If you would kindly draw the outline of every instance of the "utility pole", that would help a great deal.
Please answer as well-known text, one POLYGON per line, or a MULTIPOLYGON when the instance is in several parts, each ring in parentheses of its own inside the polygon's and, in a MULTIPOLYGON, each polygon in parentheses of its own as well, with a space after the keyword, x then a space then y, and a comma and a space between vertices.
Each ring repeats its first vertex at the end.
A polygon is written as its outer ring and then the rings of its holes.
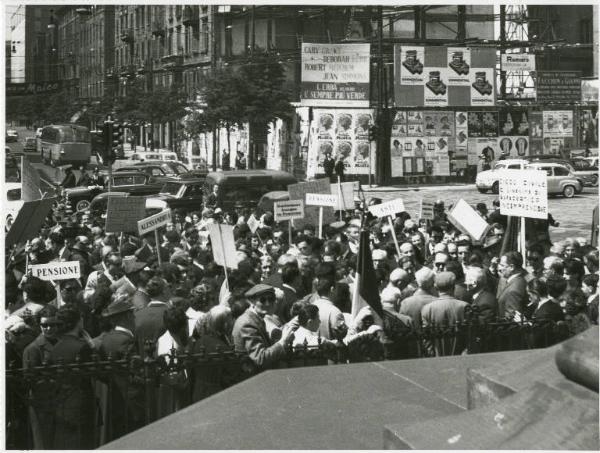
MULTIPOLYGON (((211 10, 211 36, 210 34, 211 42, 211 69, 214 77, 216 72, 217 64, 217 52, 216 29, 216 11, 218 7, 217 5, 210 6, 211 10)), ((212 137, 212 162, 213 160, 212 168, 213 172, 217 170, 217 124, 213 124, 212 137)))
MULTIPOLYGON (((377 152, 376 166, 376 182, 381 185, 384 181, 384 177, 383 173, 384 165, 381 164, 384 162, 383 147, 383 110, 384 84, 383 33, 383 8, 381 5, 377 7, 377 78, 378 92, 377 99, 376 120, 378 133, 376 138, 377 152)), ((369 186, 371 186, 371 171, 369 171, 369 186)), ((371 162, 371 157, 368 158, 371 162)))
MULTIPOLYGON (((248 134, 248 138, 250 143, 247 160, 247 168, 250 169, 254 168, 255 150, 256 144, 251 135, 250 123, 248 123, 249 129, 248 134)), ((251 10, 251 16, 250 18, 251 22, 250 53, 251 65, 253 62, 254 51, 255 45, 255 7, 256 6, 252 5, 251 10)))
MULTIPOLYGON (((501 56, 506 53, 506 5, 500 5, 500 52, 501 56)), ((504 70, 500 70, 500 94, 502 99, 506 99, 506 90, 507 72, 504 70)))

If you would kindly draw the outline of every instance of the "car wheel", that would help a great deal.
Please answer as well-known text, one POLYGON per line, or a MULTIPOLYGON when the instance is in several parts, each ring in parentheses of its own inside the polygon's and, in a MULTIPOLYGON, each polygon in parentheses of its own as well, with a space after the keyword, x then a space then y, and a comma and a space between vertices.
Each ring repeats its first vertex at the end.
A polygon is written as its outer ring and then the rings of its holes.
POLYGON ((76 203, 76 210, 77 212, 84 211, 88 209, 91 203, 87 200, 81 200, 76 203))
POLYGON ((6 218, 6 221, 5 228, 7 232, 11 227, 14 221, 14 219, 12 215, 10 213, 6 218))
POLYGON ((598 185, 598 175, 592 175, 590 179, 590 183, 592 187, 597 187, 598 185))
POLYGON ((481 193, 483 194, 487 193, 488 189, 480 188, 476 189, 481 193))
POLYGON ((573 198, 575 194, 576 191, 574 186, 570 185, 566 185, 563 190, 563 194, 565 198, 573 198))
POLYGON ((492 188, 492 193, 497 194, 499 193, 499 182, 497 181, 493 183, 492 188))

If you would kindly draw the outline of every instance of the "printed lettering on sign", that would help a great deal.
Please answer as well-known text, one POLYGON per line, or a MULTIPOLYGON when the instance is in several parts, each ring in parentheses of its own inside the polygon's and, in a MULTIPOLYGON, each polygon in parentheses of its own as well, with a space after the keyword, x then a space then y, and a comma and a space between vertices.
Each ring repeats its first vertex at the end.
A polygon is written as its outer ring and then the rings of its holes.
POLYGON ((138 221, 138 226, 139 234, 142 235, 155 230, 171 222, 171 210, 169 209, 154 215, 138 221))
POLYGON ((370 206, 369 210, 374 216, 378 217, 393 216, 399 212, 404 212, 405 210, 404 204, 402 199, 396 199, 387 202, 375 205, 370 206))
POLYGON ((76 279, 80 278, 80 261, 69 261, 67 262, 52 262, 45 264, 28 266, 33 276, 45 281, 65 280, 70 279, 76 279))
POLYGON ((331 194, 322 194, 306 193, 306 204, 316 206, 325 206, 336 207, 338 203, 338 196, 331 194))
POLYGON ((504 215, 534 218, 547 219, 548 213, 547 176, 545 171, 535 170, 502 170, 499 174, 499 190, 500 212, 504 215))
POLYGON ((304 204, 302 200, 289 200, 291 201, 274 202, 274 213, 275 221, 277 222, 299 218, 304 218, 304 204))

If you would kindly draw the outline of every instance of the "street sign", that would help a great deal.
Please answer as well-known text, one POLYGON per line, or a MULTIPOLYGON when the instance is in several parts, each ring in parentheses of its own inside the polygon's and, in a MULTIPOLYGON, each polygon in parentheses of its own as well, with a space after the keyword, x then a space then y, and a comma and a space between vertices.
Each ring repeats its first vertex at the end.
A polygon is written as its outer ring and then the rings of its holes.
POLYGON ((545 171, 537 170, 503 170, 499 172, 499 191, 500 211, 501 215, 546 219, 548 218, 548 205, 547 176, 545 171))
POLYGON ((373 215, 377 217, 394 216, 396 213, 405 211, 405 207, 402 199, 398 198, 390 201, 375 205, 369 206, 369 210, 373 215))
POLYGON ((333 194, 326 194, 310 193, 306 193, 306 204, 316 206, 323 206, 336 207, 338 204, 338 196, 333 194))
POLYGON ((46 264, 34 265, 30 265, 29 269, 34 277, 38 278, 45 281, 53 281, 60 280, 77 279, 81 277, 80 268, 80 261, 69 261, 67 262, 51 262, 46 264))
POLYGON ((276 222, 295 219, 304 217, 304 204, 302 200, 290 200, 288 201, 282 201, 274 203, 274 216, 276 222))
POLYGON ((171 212, 170 208, 149 217, 143 219, 137 222, 139 232, 140 236, 144 235, 161 227, 168 224, 172 221, 171 212))

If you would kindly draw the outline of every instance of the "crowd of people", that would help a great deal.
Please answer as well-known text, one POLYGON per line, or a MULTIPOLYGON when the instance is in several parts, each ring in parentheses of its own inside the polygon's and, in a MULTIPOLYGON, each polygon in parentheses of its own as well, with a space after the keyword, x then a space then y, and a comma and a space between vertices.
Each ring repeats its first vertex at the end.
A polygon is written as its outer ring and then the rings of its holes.
MULTIPOLYGON (((11 368, 30 368, 85 359, 95 353, 104 358, 120 358, 132 355, 168 357, 172 350, 210 352, 232 350, 246 353, 250 360, 249 374, 277 366, 295 347, 348 345, 362 338, 385 339, 387 331, 379 313, 371 307, 352 307, 361 230, 368 230, 375 281, 369 290, 378 294, 385 316, 415 331, 432 326, 447 326, 464 321, 468 307, 476 307, 477 321, 487 323, 503 320, 521 322, 564 321, 575 334, 598 322, 598 249, 580 237, 552 243, 546 233, 528 242, 525 261, 519 252, 502 248, 508 224, 496 201, 491 211, 482 203, 475 208, 491 223, 488 238, 479 244, 448 222, 443 201, 436 201, 434 220, 414 220, 406 213, 398 213, 393 221, 398 251, 387 219, 373 218, 362 201, 355 210, 342 213, 341 220, 323 227, 323 238, 317 238, 315 225, 307 224, 294 228, 289 244, 287 224, 277 224, 271 212, 254 212, 241 206, 226 212, 218 206, 191 212, 174 211, 172 223, 160 230, 160 244, 153 235, 115 234, 104 232, 105 219, 86 212, 73 212, 66 203, 56 205, 37 237, 6 252, 6 360, 11 368), (227 272, 214 262, 207 226, 215 222, 233 225, 238 268, 227 272), (48 282, 31 276, 25 265, 50 263, 54 261, 79 261, 81 278, 48 282), (259 225, 253 233, 247 222, 254 215, 259 225)), ((85 447, 70 440, 68 433, 81 432, 82 412, 74 409, 62 419, 62 436, 45 421, 51 419, 56 426, 56 407, 50 404, 37 406, 37 447, 54 448, 85 447)), ((179 376, 191 386, 192 401, 197 401, 230 385, 238 378, 221 369, 218 373, 192 372, 179 376)), ((134 411, 136 395, 119 381, 115 387, 125 389, 112 406, 115 416, 139 421, 142 416, 134 411)), ((91 404, 89 396, 80 398, 79 404, 91 404)), ((137 425, 116 423, 127 430, 137 425)), ((455 348, 443 354, 461 354, 455 348)), ((382 202, 371 198, 369 204, 382 202)))

